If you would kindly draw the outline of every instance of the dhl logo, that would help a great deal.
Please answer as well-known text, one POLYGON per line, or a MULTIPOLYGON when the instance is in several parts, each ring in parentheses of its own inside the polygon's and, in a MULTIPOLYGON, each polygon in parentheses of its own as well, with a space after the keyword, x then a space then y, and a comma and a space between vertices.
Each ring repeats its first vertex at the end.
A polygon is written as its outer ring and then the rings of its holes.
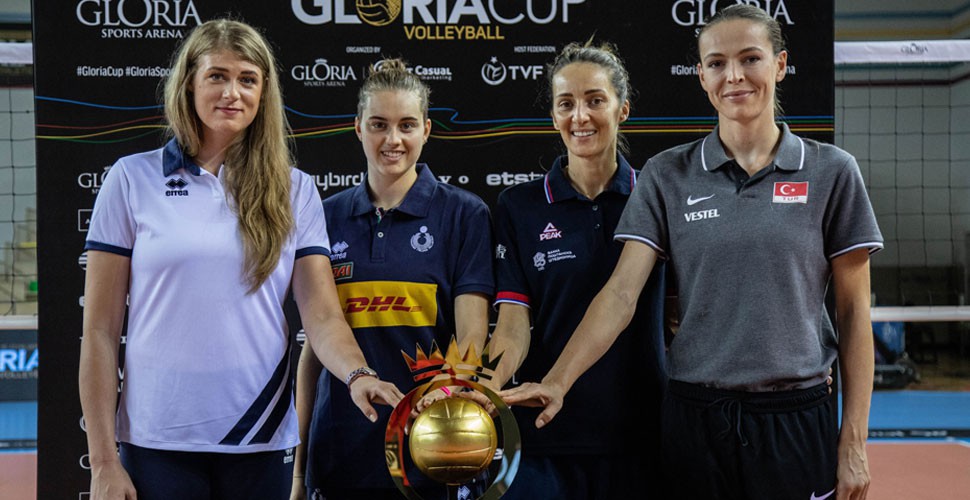
POLYGON ((408 297, 399 297, 389 296, 385 297, 377 296, 372 298, 364 297, 358 297, 348 298, 346 301, 347 306, 344 312, 349 313, 384 311, 389 311, 418 312, 422 309, 420 305, 412 306, 404 305, 408 297))
POLYGON ((433 326, 437 319, 436 284, 387 281, 367 281, 336 285, 347 323, 353 328, 364 327, 417 326, 433 326))

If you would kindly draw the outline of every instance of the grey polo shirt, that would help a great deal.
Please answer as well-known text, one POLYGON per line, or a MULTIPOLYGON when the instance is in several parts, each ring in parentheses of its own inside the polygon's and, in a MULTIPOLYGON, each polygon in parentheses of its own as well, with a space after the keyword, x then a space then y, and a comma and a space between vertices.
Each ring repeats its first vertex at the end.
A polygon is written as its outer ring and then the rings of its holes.
POLYGON ((668 370, 672 379, 714 387, 752 391, 785 390, 808 387, 823 382, 837 355, 837 337, 825 324, 824 297, 831 273, 830 260, 854 249, 867 248, 873 253, 884 246, 855 158, 835 146, 797 137, 782 123, 782 137, 774 162, 750 178, 726 153, 715 130, 705 138, 664 151, 648 160, 614 234, 617 240, 643 242, 668 260, 677 280, 681 325, 668 350, 668 370))

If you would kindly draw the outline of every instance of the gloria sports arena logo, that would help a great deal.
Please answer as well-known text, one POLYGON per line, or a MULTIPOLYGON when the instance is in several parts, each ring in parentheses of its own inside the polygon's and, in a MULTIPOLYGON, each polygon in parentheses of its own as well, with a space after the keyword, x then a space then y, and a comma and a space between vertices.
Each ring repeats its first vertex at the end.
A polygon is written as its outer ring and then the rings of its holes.
POLYGON ((292 13, 300 21, 308 25, 337 24, 366 24, 377 27, 387 26, 400 19, 406 36, 409 40, 505 40, 501 27, 523 23, 542 25, 554 23, 569 24, 571 7, 584 4, 587 0, 539 0, 524 2, 504 2, 501 7, 493 0, 316 0, 310 6, 305 0, 291 0, 292 13))
POLYGON ((203 23, 192 0, 78 0, 75 9, 76 20, 84 26, 100 28, 100 38, 135 39, 170 39, 183 38, 186 31, 203 23))

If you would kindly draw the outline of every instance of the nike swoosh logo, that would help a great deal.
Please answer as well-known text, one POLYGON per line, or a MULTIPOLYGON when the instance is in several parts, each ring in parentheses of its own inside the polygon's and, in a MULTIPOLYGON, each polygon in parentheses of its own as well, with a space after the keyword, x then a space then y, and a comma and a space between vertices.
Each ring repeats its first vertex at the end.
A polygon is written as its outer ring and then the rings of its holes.
POLYGON ((687 205, 690 206, 700 202, 714 197, 713 193, 712 195, 704 197, 694 199, 692 196, 689 196, 687 200, 687 205))
POLYGON ((827 493, 822 496, 816 496, 814 492, 812 494, 810 498, 810 500, 823 500, 828 498, 834 494, 836 490, 834 489, 827 493))

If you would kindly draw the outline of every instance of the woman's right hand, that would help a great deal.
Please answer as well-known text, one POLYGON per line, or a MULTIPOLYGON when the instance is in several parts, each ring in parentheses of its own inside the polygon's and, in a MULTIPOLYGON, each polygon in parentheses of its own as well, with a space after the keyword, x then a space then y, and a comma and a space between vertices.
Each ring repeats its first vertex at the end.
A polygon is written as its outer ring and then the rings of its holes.
POLYGON ((393 384, 371 376, 362 376, 351 382, 350 389, 352 401, 371 422, 376 422, 378 415, 371 403, 388 405, 395 408, 405 395, 393 384))
POLYGON ((91 495, 91 500, 137 500, 137 493, 127 472, 118 460, 116 460, 100 464, 92 464, 91 495))

